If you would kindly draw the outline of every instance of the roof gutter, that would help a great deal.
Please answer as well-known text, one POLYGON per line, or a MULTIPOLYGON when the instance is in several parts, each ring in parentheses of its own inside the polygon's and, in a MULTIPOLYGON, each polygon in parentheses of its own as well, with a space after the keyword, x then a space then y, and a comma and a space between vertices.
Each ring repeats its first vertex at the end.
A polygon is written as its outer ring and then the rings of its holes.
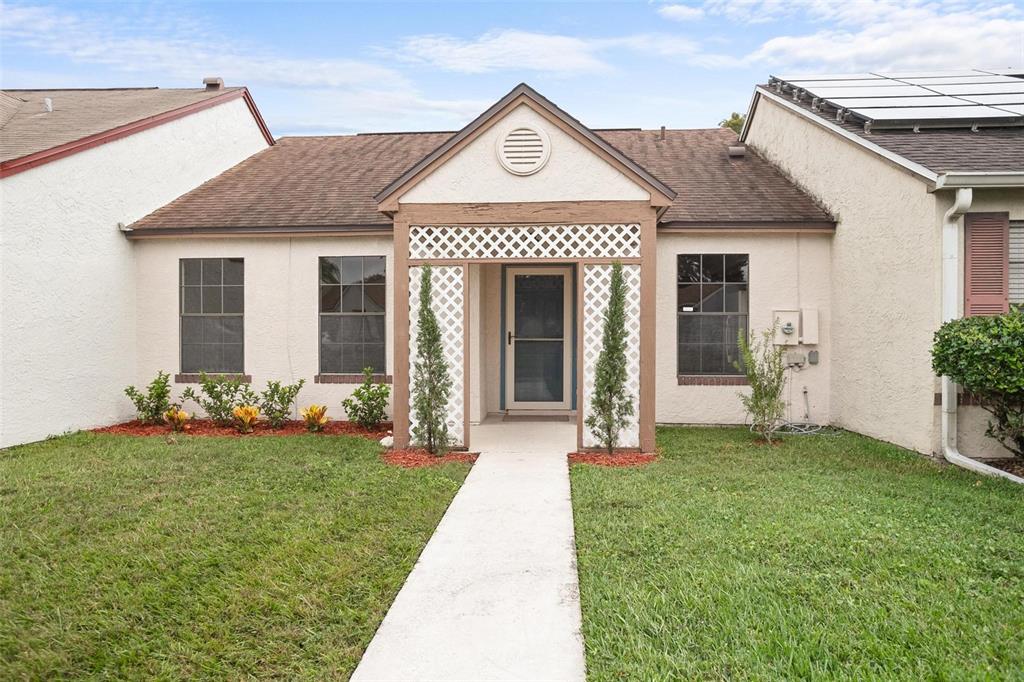
POLYGON ((1015 188, 1024 187, 1024 170, 1015 172, 955 172, 943 173, 937 177, 933 191, 943 189, 976 188, 980 189, 991 188, 1015 188))
MULTIPOLYGON (((969 211, 973 200, 973 189, 968 186, 956 189, 953 205, 944 215, 942 227, 942 318, 944 323, 959 317, 960 231, 960 218, 969 211)), ((987 475, 1001 477, 1019 484, 1024 484, 1024 479, 966 456, 957 449, 957 394, 956 385, 950 377, 944 375, 941 379, 941 445, 943 457, 952 464, 968 470, 987 475)))

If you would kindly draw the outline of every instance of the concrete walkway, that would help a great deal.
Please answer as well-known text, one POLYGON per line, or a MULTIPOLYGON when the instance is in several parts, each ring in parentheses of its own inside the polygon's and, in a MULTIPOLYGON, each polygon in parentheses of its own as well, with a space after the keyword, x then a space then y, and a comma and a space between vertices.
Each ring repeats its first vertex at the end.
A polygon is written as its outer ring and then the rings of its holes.
POLYGON ((352 680, 584 680, 585 670, 572 514, 566 456, 575 446, 575 423, 489 422, 473 428, 470 442, 482 454, 446 513, 374 637, 353 676, 352 680))

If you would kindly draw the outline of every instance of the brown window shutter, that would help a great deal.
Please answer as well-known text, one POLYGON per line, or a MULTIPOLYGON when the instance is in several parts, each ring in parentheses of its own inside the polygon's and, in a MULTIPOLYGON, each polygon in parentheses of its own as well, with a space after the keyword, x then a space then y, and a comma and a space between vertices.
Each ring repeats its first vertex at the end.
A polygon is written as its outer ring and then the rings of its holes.
POLYGON ((964 288, 965 298, 965 316, 994 315, 1006 313, 1009 308, 1009 213, 970 213, 965 216, 966 249, 964 288))

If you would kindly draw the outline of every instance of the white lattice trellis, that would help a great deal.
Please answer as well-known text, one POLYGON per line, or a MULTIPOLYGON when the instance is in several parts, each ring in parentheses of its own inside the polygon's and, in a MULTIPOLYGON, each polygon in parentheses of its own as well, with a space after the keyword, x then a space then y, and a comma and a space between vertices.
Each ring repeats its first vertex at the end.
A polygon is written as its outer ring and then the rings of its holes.
MULTIPOLYGON (((453 445, 464 445, 464 367, 463 304, 464 298, 462 266, 433 266, 431 277, 433 307, 441 333, 444 352, 452 382, 447 423, 453 445)), ((418 321, 422 271, 420 267, 409 267, 409 309, 410 427, 410 436, 415 423, 415 414, 412 403, 412 382, 416 360, 418 321)))
MULTIPOLYGON (((590 403, 595 377, 595 367, 601 348, 603 332, 603 316, 608 304, 612 265, 585 265, 583 277, 583 336, 584 340, 583 357, 584 386, 582 412, 585 420, 590 414, 590 403)), ((639 447, 639 430, 638 426, 639 406, 640 350, 639 344, 640 324, 640 265, 623 265, 623 273, 626 286, 627 372, 627 391, 634 401, 634 414, 629 425, 620 433, 619 447, 639 447)), ((583 447, 594 447, 599 445, 588 428, 584 426, 583 447)))
POLYGON ((641 233, 639 224, 589 224, 585 225, 534 225, 474 226, 410 226, 410 258, 417 259, 551 258, 555 259, 578 258, 640 258, 641 233))

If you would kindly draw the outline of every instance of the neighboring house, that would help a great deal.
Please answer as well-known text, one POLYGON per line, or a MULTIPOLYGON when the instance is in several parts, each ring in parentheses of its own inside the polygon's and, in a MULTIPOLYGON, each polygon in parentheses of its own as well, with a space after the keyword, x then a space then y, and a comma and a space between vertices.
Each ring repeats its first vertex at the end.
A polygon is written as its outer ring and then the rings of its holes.
MULTIPOLYGON (((490 414, 567 415, 577 423, 580 446, 594 445, 582 424, 589 402, 612 261, 623 262, 629 293, 629 389, 637 403, 636 419, 623 433, 623 445, 653 450, 655 423, 736 424, 746 419, 737 396, 746 382, 735 366, 738 334, 778 326, 790 365, 789 416, 792 420, 836 424, 931 454, 939 449, 938 383, 930 369, 931 336, 942 320, 943 219, 961 182, 976 187, 969 211, 999 215, 983 224, 1015 245, 1024 202, 1018 182, 1024 166, 1024 129, 1010 107, 971 133, 971 120, 953 116, 942 129, 884 128, 893 121, 855 122, 856 110, 841 124, 823 97, 815 101, 774 84, 757 89, 741 142, 731 130, 591 130, 527 86, 521 84, 460 131, 285 138, 132 223, 125 230, 135 274, 122 283, 135 294, 130 338, 114 342, 136 383, 145 383, 160 370, 173 371, 177 385, 196 381, 199 372, 235 374, 260 387, 268 380, 310 379, 299 400, 327 404, 336 419, 365 366, 393 385, 392 409, 398 446, 410 439, 409 391, 422 267, 432 265, 435 303, 454 385, 448 420, 457 444, 472 447, 472 426, 490 414)), ((985 251, 968 247, 970 305, 991 303, 982 290, 985 251)), ((963 409, 969 427, 962 443, 967 454, 990 455, 973 408, 963 409)), ((120 378, 105 390, 125 410, 120 378)), ((998 252, 998 272, 1024 273, 998 252)), ((1021 296, 1015 273, 996 282, 1021 296)), ((953 248, 946 267, 961 267, 953 248)))
MULTIPOLYGON (((830 421, 835 424, 925 453, 940 452, 943 444, 940 386, 930 367, 931 336, 944 320, 964 315, 995 314, 1024 299, 1024 72, 963 70, 959 72, 778 78, 756 89, 741 138, 822 203, 838 220, 831 243, 831 294, 830 421)), ((1007 456, 1007 452, 983 434, 988 415, 975 405, 956 408, 956 394, 947 394, 947 445, 957 448, 957 414, 961 417, 960 449, 972 457, 1007 456)))
POLYGON ((0 447, 31 441, 72 429, 90 427, 130 418, 133 412, 122 391, 137 380, 137 305, 136 288, 135 249, 119 230, 274 142, 245 88, 224 88, 219 79, 209 79, 203 89, 9 90, 0 93, 0 348, 0 447))

